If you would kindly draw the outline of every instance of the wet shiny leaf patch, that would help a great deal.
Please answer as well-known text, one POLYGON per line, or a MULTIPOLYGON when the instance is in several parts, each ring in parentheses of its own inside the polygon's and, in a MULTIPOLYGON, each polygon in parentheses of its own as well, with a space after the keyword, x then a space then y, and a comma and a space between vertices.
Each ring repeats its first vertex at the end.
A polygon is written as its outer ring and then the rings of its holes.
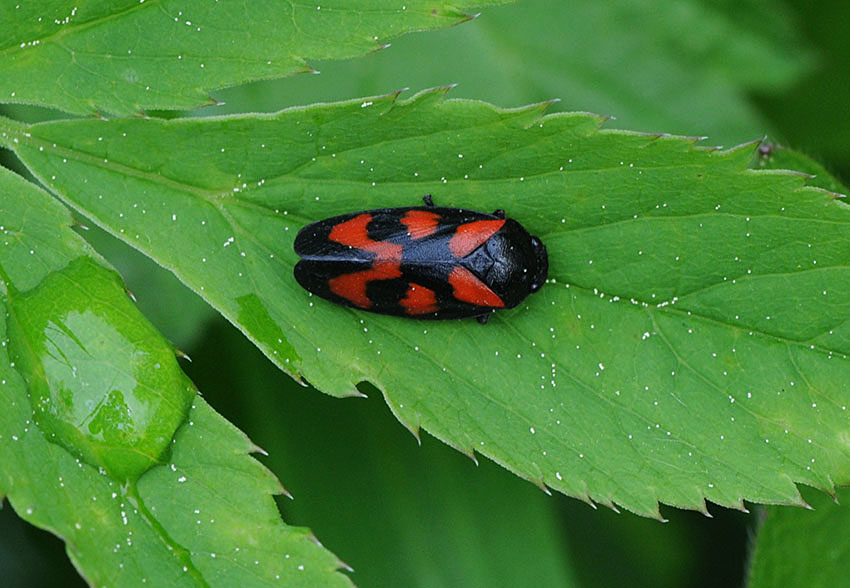
POLYGON ((140 319, 132 304, 120 287, 119 277, 90 258, 80 257, 62 270, 49 275, 40 285, 27 293, 10 296, 12 357, 27 379, 36 420, 48 439, 61 445, 90 464, 101 466, 118 480, 135 479, 152 465, 165 459, 174 431, 184 421, 194 391, 177 365, 172 348, 152 326, 140 319))

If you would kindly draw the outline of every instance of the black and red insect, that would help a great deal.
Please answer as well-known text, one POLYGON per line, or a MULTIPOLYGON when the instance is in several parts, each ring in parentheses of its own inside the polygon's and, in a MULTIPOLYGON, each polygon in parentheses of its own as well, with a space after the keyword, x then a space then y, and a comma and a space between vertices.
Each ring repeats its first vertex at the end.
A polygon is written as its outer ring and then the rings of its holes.
POLYGON ((426 206, 376 209, 337 216, 306 225, 296 236, 294 250, 301 258, 294 270, 295 279, 305 289, 332 302, 373 312, 422 319, 454 319, 474 317, 484 324, 494 310, 515 307, 529 294, 538 290, 545 282, 548 270, 547 250, 538 238, 530 235, 517 221, 506 218, 503 209, 490 214, 469 210, 434 206, 429 194, 424 198, 426 206))

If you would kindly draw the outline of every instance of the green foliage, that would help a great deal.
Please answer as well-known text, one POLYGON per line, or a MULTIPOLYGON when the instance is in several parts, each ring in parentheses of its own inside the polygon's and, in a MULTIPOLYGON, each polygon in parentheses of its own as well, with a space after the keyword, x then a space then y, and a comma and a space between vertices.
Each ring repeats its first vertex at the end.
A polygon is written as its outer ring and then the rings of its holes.
MULTIPOLYGON (((791 87, 814 69, 817 59, 782 3, 681 1, 666 7, 650 0, 570 1, 527 0, 483 11, 479 19, 469 25, 444 29, 425 35, 408 35, 395 40, 390 50, 377 52, 360 60, 319 63, 322 76, 299 76, 269 85, 232 88, 216 93, 225 106, 205 109, 205 114, 236 113, 252 110, 278 111, 282 106, 344 100, 356 96, 380 94, 400 87, 423 88, 458 83, 451 95, 482 100, 505 106, 515 106, 558 98, 561 102, 552 108, 568 111, 585 110, 616 117, 616 127, 642 131, 708 136, 711 142, 730 146, 776 132, 775 126, 754 106, 750 92, 765 94, 791 87)), ((842 117, 832 117, 835 125, 842 117)))
POLYGON ((599 119, 584 115, 541 116, 541 106, 505 112, 473 101, 443 101, 439 90, 399 102, 395 96, 285 111, 277 115, 167 121, 68 121, 35 125, 12 139, 17 153, 34 174, 75 207, 173 272, 239 327, 280 367, 335 395, 353 394, 356 383, 368 380, 384 392, 394 413, 414 432, 421 427, 465 453, 481 452, 528 479, 574 496, 658 517, 657 502, 704 510, 703 499, 743 509, 742 500, 798 503, 795 481, 829 489, 848 480, 846 354, 850 349, 847 331, 839 326, 848 309, 847 250, 839 245, 850 220, 850 209, 827 193, 804 187, 802 176, 748 171, 752 148, 720 152, 695 148, 682 139, 598 131, 599 119), (368 315, 310 299, 291 278, 294 234, 307 222, 347 210, 414 203, 426 191, 443 204, 485 209, 504 207, 548 244, 552 282, 520 309, 497 315, 486 331, 471 324, 428 324, 368 315))
POLYGON ((752 588, 768 588, 778 586, 809 586, 814 588, 846 585, 847 580, 846 567, 847 559, 850 555, 850 535, 846 532, 850 521, 850 510, 847 506, 850 493, 846 488, 837 492, 834 498, 809 490, 802 493, 814 510, 786 509, 771 507, 765 510, 750 568, 748 585, 752 588))
POLYGON ((425 0, 411 0, 403 5, 389 0, 372 0, 367 3, 339 0, 309 5, 280 0, 253 0, 249 2, 207 2, 203 0, 168 2, 129 0, 80 4, 71 0, 52 0, 48 2, 6 2, 0 5, 0 96, 5 101, 47 106, 82 115, 98 112, 131 115, 144 110, 191 108, 210 101, 208 91, 245 82, 313 71, 307 60, 351 57, 381 48, 386 40, 409 31, 442 27, 468 19, 463 0, 450 7, 425 0))
MULTIPOLYGON (((169 121, 129 118, 24 124, 0 117, 0 140, 46 188, 125 244, 122 250, 98 233, 92 240, 115 263, 166 336, 180 342, 203 341, 199 325, 207 314, 189 288, 240 329, 276 366, 336 397, 380 389, 395 417, 416 434, 422 428, 473 458, 479 452, 545 489, 660 518, 659 502, 707 512, 706 500, 743 510, 745 501, 802 504, 798 482, 831 492, 850 478, 848 423, 848 207, 835 194, 846 190, 821 165, 785 148, 708 150, 692 139, 601 130, 603 118, 582 114, 543 115, 548 103, 506 111, 478 101, 445 100, 443 90, 351 100, 351 96, 463 81, 464 95, 514 105, 563 96, 563 108, 611 112, 628 128, 698 134, 729 144, 775 132, 748 93, 786 92, 820 61, 781 6, 683 1, 659 14, 652 2, 552 4, 531 0, 487 14, 476 26, 400 39, 398 50, 343 64, 322 63, 325 76, 302 76, 282 83, 216 92, 238 111, 338 100, 269 114, 169 121), (414 204, 428 191, 440 205, 506 210, 548 244, 551 282, 517 309, 496 314, 489 324, 412 322, 339 308, 307 295, 292 279, 294 233, 307 222, 353 209, 414 204), (188 289, 152 268, 154 263, 169 269, 188 289), (127 246, 153 262, 126 261, 127 246)), ((70 229, 67 213, 33 184, 5 173, 0 178, 0 301, 4 306, 0 353, 0 490, 25 519, 62 537, 76 566, 92 584, 349 584, 337 561, 302 529, 284 525, 269 496, 282 490, 276 479, 246 454, 256 447, 201 400, 174 360, 174 349, 128 302, 120 278, 70 229)), ((247 4, 188 2, 71 3, 60 1, 0 6, 0 100, 48 106, 79 116, 199 107, 218 88, 310 70, 314 62, 370 52, 395 35, 464 21, 469 7, 428 2, 298 5, 269 0, 247 4)), ((216 393, 210 403, 248 414, 242 427, 271 445, 275 470, 299 481, 312 509, 286 508, 286 515, 328 527, 336 551, 353 553, 368 582, 433 585, 528 584, 522 560, 537 561, 549 584, 573 585, 588 558, 560 558, 553 502, 526 496, 491 467, 468 485, 456 468, 440 479, 416 476, 445 455, 424 450, 429 465, 417 468, 376 428, 338 426, 320 397, 283 405, 277 385, 252 399, 263 378, 221 360, 192 376, 216 393), (317 427, 339 444, 298 445, 317 427), (374 493, 377 506, 350 499, 374 493), (343 452, 347 467, 328 466, 343 452)), ((612 540, 636 561, 609 574, 611 585, 642 579, 626 569, 674 571, 627 523, 612 540)), ((772 513, 760 536, 752 580, 796 547, 771 527, 772 513)), ((573 529, 578 520, 611 521, 588 514, 568 517, 577 553, 594 534, 573 529)), ((801 509, 785 515, 826 534, 827 521, 801 509)), ((838 578, 825 559, 820 576, 838 578)))
POLYGON ((70 228, 68 212, 46 193, 5 170, 0 170, 0 217, 3 227, 0 267, 4 294, 0 339, 12 343, 0 349, 0 464, 0 489, 25 519, 65 538, 70 557, 92 585, 124 586, 144 581, 154 585, 230 585, 247 579, 254 585, 276 585, 281 578, 291 585, 350 585, 346 577, 336 573, 337 559, 311 540, 308 530, 284 526, 271 497, 282 490, 276 478, 247 454, 256 448, 198 397, 165 342, 129 302, 118 279, 70 228))
MULTIPOLYGON (((359 586, 420 586, 432 588, 466 586, 576 586, 562 523, 578 513, 601 514, 573 500, 567 517, 558 510, 556 501, 487 459, 476 463, 427 435, 420 445, 396 420, 377 391, 368 386, 363 388, 369 397, 343 401, 300 386, 276 368, 235 329, 220 320, 214 324, 188 369, 210 404, 254 424, 251 437, 268 451, 268 467, 286 474, 286 486, 296 499, 281 501, 285 520, 308 524, 325 545, 341 555, 355 571, 352 577, 359 586), (251 393, 235 396, 233 392, 245 381, 253 382, 251 393)), ((646 519, 630 518, 665 531, 669 528, 646 519)))
MULTIPOLYGON (((67 266, 51 273, 41 275, 39 286, 19 296, 14 280, 6 281, 11 360, 24 375, 38 425, 47 436, 90 464, 102 467, 119 481, 135 480, 150 467, 166 458, 174 432, 185 419, 194 391, 174 359, 173 351, 156 330, 141 317, 120 286, 120 278, 114 273, 107 272, 90 257, 83 256, 70 261, 67 266), (139 341, 145 341, 144 352, 139 347, 139 341)), ((38 236, 32 226, 7 228, 23 234, 38 236)), ((22 210, 4 210, 5 218, 25 218, 22 210)))

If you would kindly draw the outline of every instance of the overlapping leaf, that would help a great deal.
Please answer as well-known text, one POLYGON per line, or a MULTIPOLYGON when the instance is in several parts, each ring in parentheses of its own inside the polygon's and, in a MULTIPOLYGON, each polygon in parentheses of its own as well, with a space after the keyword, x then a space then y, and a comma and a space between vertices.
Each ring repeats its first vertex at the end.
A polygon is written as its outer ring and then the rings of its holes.
POLYGON ((754 588, 767 588, 777 586, 839 586, 846 583, 847 575, 846 562, 850 552, 850 536, 847 532, 850 515, 847 505, 850 494, 847 489, 840 489, 833 498, 810 491, 803 494, 814 510, 786 509, 775 507, 767 508, 757 536, 752 555, 747 586, 754 588))
POLYGON ((0 406, 0 496, 7 496, 21 517, 62 537, 76 566, 92 585, 216 586, 251 585, 350 585, 334 556, 315 543, 307 530, 283 525, 272 496, 282 490, 276 478, 247 454, 256 449, 244 435, 218 415, 199 397, 176 363, 172 348, 142 317, 126 297, 117 274, 105 266, 69 227, 69 213, 49 195, 8 171, 0 170, 0 406))
POLYGON ((73 121, 8 130, 17 153, 48 186, 106 228, 172 270, 250 336, 275 363, 334 395, 350 394, 363 379, 380 387, 397 417, 412 430, 425 429, 464 452, 485 454, 522 476, 568 494, 657 516, 657 501, 702 510, 704 499, 741 508, 743 500, 797 502, 796 481, 827 489, 850 478, 849 415, 850 288, 847 237, 850 209, 828 192, 804 187, 802 176, 746 170, 753 148, 718 151, 699 149, 690 140, 599 130, 600 119, 581 114, 541 117, 543 107, 506 111, 476 102, 443 101, 441 92, 426 92, 407 102, 388 97, 284 111, 274 116, 174 121, 73 121), (414 204, 427 192, 440 204, 490 210, 502 207, 548 244, 551 282, 518 309, 497 314, 486 328, 472 322, 424 323, 342 309, 311 297, 292 280, 294 234, 308 221, 357 209, 414 204))
POLYGON ((83 4, 69 0, 53 0, 36 2, 4 2, 0 8, 0 101, 45 105, 78 114, 106 113, 133 114, 149 109, 195 108, 209 101, 209 90, 313 70, 307 61, 351 57, 379 49, 387 39, 411 31, 444 27, 471 18, 466 11, 472 6, 499 2, 446 2, 430 0, 410 0, 403 3, 385 0, 336 0, 306 4, 282 0, 253 0, 249 2, 190 0, 125 0, 83 4))

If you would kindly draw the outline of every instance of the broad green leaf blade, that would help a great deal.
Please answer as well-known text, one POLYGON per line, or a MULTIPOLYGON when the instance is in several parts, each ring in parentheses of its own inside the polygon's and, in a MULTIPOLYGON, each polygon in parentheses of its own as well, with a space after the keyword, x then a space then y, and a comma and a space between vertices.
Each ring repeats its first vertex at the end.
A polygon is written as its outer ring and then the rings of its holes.
POLYGON ((850 525, 850 510, 847 505, 850 500, 850 490, 845 488, 838 491, 834 499, 810 490, 804 493, 804 498, 815 510, 770 507, 765 509, 764 518, 757 535, 747 584, 748 588, 768 588, 778 586, 803 586, 822 587, 847 585, 847 562, 850 555, 850 534, 846 531, 850 525))
POLYGON ((172 349, 127 300, 116 273, 105 266, 70 228, 68 211, 45 192, 5 170, 0 170, 0 377, 0 492, 23 518, 64 538, 73 563, 93 586, 172 585, 176 586, 291 585, 350 585, 335 557, 314 542, 308 530, 284 526, 272 497, 282 490, 276 478, 247 454, 256 449, 248 439, 206 405, 177 365, 172 349))
POLYGON ((248 2, 192 0, 164 1, 125 0, 82 4, 69 0, 53 0, 49 2, 4 2, 0 9, 0 101, 48 106, 76 114, 103 112, 127 115, 150 109, 194 108, 210 102, 209 90, 313 70, 308 61, 352 57, 382 48, 387 39, 412 31, 444 27, 472 18, 467 11, 475 6, 498 3, 504 0, 447 3, 439 0, 412 0, 402 3, 386 0, 335 0, 304 5, 283 0, 254 0, 248 2))
POLYGON ((173 271, 245 332, 276 364, 333 395, 354 394, 357 382, 370 381, 383 391, 393 412, 413 432, 422 427, 465 453, 481 452, 526 478, 572 495, 658 517, 657 502, 704 510, 704 499, 742 508, 742 501, 799 502, 795 481, 827 489, 850 480, 848 352, 850 348, 847 228, 850 218, 847 206, 824 191, 804 187, 801 175, 747 170, 752 148, 720 152, 694 147, 691 140, 599 130, 600 119, 582 114, 541 117, 543 106, 505 111, 477 102, 442 101, 442 92, 431 91, 397 103, 394 96, 284 111, 276 115, 176 121, 75 121, 36 125, 16 132, 7 122, 7 141, 43 182, 94 220, 173 271), (294 234, 309 221, 357 209, 414 204, 430 192, 438 204, 490 210, 502 207, 548 244, 551 282, 516 310, 500 313, 485 328, 473 322, 417 322, 352 311, 310 297, 292 279, 294 234))

